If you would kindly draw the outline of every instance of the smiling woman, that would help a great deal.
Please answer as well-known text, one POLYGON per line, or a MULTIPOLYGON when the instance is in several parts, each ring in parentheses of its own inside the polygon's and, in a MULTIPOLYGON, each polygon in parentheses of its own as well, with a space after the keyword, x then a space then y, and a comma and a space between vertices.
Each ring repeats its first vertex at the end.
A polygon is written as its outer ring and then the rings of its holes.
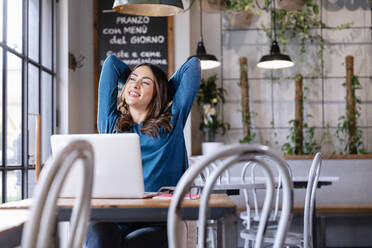
POLYGON ((168 83, 167 77, 161 69, 154 65, 145 63, 137 66, 131 74, 122 90, 120 97, 119 111, 121 112, 116 125, 117 129, 122 132, 129 132, 133 122, 138 124, 144 122, 140 131, 152 137, 160 135, 160 128, 163 128, 165 133, 169 132, 171 127, 170 118, 171 118, 170 109, 171 94, 172 88, 168 83))
MULTIPOLYGON (((188 166, 188 159, 183 131, 187 118, 199 88, 201 75, 200 62, 197 58, 192 58, 185 62, 177 72, 168 80, 166 74, 157 66, 150 64, 140 64, 131 71, 128 66, 114 55, 110 55, 105 61, 100 78, 98 94, 98 112, 97 125, 100 133, 130 132, 139 134, 140 140, 145 191, 156 192, 161 186, 175 186, 188 166), (118 86, 119 82, 124 84, 119 100, 117 105, 118 86)), ((86 247, 166 247, 167 243, 166 230, 166 223, 97 223, 90 226, 86 243, 86 247)))

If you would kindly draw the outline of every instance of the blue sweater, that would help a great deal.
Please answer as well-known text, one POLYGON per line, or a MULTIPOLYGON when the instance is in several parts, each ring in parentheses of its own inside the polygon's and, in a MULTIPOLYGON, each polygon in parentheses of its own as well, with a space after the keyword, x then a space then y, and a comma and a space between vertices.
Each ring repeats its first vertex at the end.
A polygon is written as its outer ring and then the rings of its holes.
MULTIPOLYGON (((171 78, 168 82, 173 84, 176 90, 173 100, 171 111, 172 116, 171 121, 173 128, 169 133, 164 133, 162 129, 159 137, 151 137, 140 132, 143 123, 133 125, 132 132, 136 133, 140 136, 140 140, 145 191, 153 192, 158 190, 161 186, 175 186, 185 170, 188 168, 188 158, 185 143, 183 130, 189 113, 196 95, 199 89, 201 74, 200 63, 198 59, 192 58, 184 63, 171 78)), ((115 126, 119 113, 117 109, 118 81, 125 83, 131 71, 127 65, 112 54, 105 61, 102 70, 99 82, 98 101, 98 113, 97 124, 99 133, 111 133, 115 132, 115 126)))

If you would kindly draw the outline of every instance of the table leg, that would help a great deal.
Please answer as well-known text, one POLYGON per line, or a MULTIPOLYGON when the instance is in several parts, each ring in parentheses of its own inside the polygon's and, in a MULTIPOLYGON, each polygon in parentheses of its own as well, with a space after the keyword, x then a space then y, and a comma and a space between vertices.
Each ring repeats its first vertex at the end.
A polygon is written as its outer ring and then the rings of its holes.
POLYGON ((217 247, 226 248, 233 248, 237 247, 237 220, 235 215, 228 215, 230 216, 226 216, 223 218, 218 220, 217 227, 217 247))
POLYGON ((326 247, 326 218, 325 216, 320 216, 319 218, 318 225, 318 229, 317 238, 318 236, 317 242, 315 247, 326 247))

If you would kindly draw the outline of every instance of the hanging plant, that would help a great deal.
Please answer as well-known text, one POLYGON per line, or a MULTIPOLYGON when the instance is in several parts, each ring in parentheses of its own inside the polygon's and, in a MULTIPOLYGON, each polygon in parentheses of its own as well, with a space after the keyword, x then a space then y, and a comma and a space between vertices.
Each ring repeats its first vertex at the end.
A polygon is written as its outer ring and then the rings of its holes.
POLYGON ((225 1, 226 5, 226 15, 229 21, 230 26, 233 27, 239 28, 243 28, 247 27, 251 25, 254 14, 260 14, 260 12, 256 7, 254 0, 227 0, 225 1))
POLYGON ((306 0, 280 0, 279 2, 279 6, 281 9, 288 10, 298 10, 304 6, 306 2, 306 0))
POLYGON ((201 0, 199 1, 203 1, 202 10, 203 11, 209 13, 217 13, 221 11, 225 10, 225 0, 201 0))

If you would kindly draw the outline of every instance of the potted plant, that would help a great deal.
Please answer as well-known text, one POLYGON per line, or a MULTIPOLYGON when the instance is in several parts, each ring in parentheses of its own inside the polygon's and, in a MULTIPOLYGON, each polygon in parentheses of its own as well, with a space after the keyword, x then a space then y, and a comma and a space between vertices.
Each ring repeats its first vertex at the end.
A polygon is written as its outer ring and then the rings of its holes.
MULTIPOLYGON (((252 18, 254 14, 254 10, 256 9, 256 5, 254 4, 254 0, 226 0, 226 11, 227 9, 226 15, 229 20, 229 23, 231 27, 242 28, 244 28, 250 25, 252 21, 252 18)), ((257 14, 259 14, 259 11, 256 11, 257 14)))
POLYGON ((225 0, 201 0, 199 1, 203 1, 202 6, 202 11, 210 13, 216 13, 224 10, 225 8, 225 0))
POLYGON ((307 0, 280 0, 279 2, 279 6, 281 9, 288 10, 298 10, 300 9, 305 5, 306 1, 307 0))
POLYGON ((208 78, 207 80, 203 79, 201 81, 200 88, 197 97, 197 103, 201 109, 202 115, 202 121, 199 128, 204 135, 206 141, 202 145, 202 153, 205 154, 219 146, 224 144, 220 142, 215 142, 215 136, 220 130, 222 135, 230 128, 229 124, 219 120, 217 108, 220 103, 225 103, 225 99, 224 95, 226 91, 222 88, 217 87, 216 81, 218 77, 215 75, 208 78))

